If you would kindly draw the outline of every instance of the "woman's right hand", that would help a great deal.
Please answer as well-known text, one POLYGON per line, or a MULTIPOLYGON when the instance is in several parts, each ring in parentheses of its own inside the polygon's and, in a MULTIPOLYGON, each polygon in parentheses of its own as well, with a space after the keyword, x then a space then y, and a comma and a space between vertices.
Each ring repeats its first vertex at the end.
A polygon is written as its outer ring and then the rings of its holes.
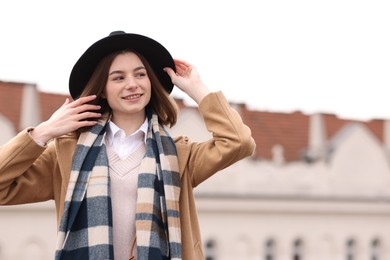
POLYGON ((52 115, 47 121, 43 122, 33 129, 30 133, 33 139, 39 144, 46 144, 49 140, 74 131, 78 129, 84 127, 94 126, 97 122, 96 120, 87 120, 90 119, 95 119, 101 117, 101 114, 97 112, 93 112, 100 110, 100 106, 96 105, 88 104, 88 103, 96 98, 96 95, 82 97, 72 102, 67 98, 62 106, 56 111, 52 115))

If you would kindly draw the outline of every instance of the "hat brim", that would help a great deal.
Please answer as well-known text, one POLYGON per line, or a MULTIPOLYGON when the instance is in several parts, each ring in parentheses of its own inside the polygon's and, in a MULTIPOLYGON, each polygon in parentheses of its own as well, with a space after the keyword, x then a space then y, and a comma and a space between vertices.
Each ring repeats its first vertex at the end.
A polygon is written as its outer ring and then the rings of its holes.
POLYGON ((69 82, 69 90, 72 97, 74 99, 78 98, 81 94, 93 73, 96 67, 102 58, 111 53, 122 50, 129 49, 136 51, 145 57, 151 66, 154 72, 167 92, 170 94, 174 86, 169 76, 163 69, 165 67, 170 67, 175 70, 174 60, 166 48, 158 42, 148 37, 137 34, 125 33, 115 34, 108 36, 96 42, 85 51, 74 66, 71 72, 69 82))

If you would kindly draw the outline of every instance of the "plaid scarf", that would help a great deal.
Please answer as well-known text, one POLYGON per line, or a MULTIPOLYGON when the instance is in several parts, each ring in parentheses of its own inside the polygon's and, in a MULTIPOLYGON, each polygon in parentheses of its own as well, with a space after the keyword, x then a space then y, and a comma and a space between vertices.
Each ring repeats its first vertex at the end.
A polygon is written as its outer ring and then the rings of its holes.
MULTIPOLYGON (((65 199, 64 212, 59 226, 57 246, 55 257, 56 260, 114 259, 112 228, 112 213, 110 193, 110 184, 108 168, 108 160, 104 143, 107 123, 107 117, 103 117, 97 124, 88 131, 80 134, 72 163, 72 169, 65 199)), ((138 179, 138 190, 136 214, 137 260, 177 259, 181 259, 181 236, 179 212, 180 179, 177 158, 176 147, 172 139, 163 127, 159 125, 157 116, 154 114, 150 117, 146 143, 146 154, 141 164, 138 179)))

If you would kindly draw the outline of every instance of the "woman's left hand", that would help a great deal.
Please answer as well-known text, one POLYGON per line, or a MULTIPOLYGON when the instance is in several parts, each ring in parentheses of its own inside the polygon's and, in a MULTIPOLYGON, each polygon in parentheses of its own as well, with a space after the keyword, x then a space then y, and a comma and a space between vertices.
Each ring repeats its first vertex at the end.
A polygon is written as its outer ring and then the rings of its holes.
POLYGON ((176 70, 176 74, 172 69, 168 67, 164 68, 164 69, 170 77, 172 81, 172 83, 192 98, 195 102, 199 104, 199 103, 206 95, 210 93, 210 91, 207 87, 202 81, 196 67, 182 60, 174 59, 176 70))

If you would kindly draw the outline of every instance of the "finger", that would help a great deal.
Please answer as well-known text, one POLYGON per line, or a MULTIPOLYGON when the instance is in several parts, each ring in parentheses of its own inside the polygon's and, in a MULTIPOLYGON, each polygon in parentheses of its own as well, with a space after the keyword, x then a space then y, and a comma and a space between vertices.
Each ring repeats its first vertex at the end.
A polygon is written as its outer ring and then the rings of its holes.
POLYGON ((72 125, 73 131, 84 127, 87 127, 95 125, 98 123, 96 120, 86 120, 82 121, 78 121, 73 123, 72 125))
POLYGON ((186 73, 190 73, 193 69, 195 67, 189 64, 183 64, 181 63, 176 65, 176 69, 179 73, 184 75, 186 73))
POLYGON ((81 127, 86 127, 95 125, 99 122, 95 121, 81 121, 80 123, 81 127))
POLYGON ((180 68, 184 70, 190 66, 188 66, 182 63, 178 63, 174 65, 177 67, 175 68, 180 68))
POLYGON ((101 113, 87 112, 83 112, 85 113, 81 113, 76 116, 75 115, 75 120, 80 121, 86 120, 89 119, 94 119, 99 118, 101 117, 101 113))
POLYGON ((92 95, 88 96, 82 97, 70 103, 72 107, 74 107, 82 105, 91 101, 95 99, 96 99, 96 95, 92 95))
POLYGON ((176 68, 176 75, 181 75, 185 73, 185 70, 181 69, 183 68, 177 67, 176 68))
POLYGON ((101 108, 101 106, 97 105, 88 104, 84 104, 74 108, 74 112, 78 114, 84 112, 94 110, 100 110, 101 108))
POLYGON ((70 102, 69 98, 67 98, 66 97, 65 102, 60 106, 63 107, 69 104, 70 102))
POLYGON ((176 76, 176 75, 173 69, 169 67, 165 67, 164 70, 171 78, 171 79, 176 76))
POLYGON ((80 121, 78 124, 78 128, 87 127, 93 126, 97 124, 98 122, 94 120, 93 121, 91 120, 87 121, 80 121))
POLYGON ((190 66, 192 65, 187 62, 183 60, 179 59, 174 59, 174 61, 175 65, 182 64, 184 64, 186 66, 190 66))
POLYGON ((182 60, 175 60, 175 66, 180 68, 184 70, 184 71, 189 70, 191 70, 193 67, 193 65, 189 63, 182 60))

